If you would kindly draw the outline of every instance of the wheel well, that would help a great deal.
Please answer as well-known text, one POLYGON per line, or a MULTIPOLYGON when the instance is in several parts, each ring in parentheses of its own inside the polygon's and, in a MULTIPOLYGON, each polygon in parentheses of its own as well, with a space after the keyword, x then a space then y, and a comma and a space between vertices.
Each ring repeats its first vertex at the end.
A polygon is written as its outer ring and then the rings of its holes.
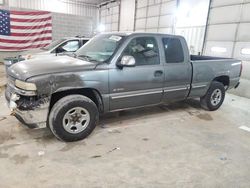
POLYGON ((220 77, 216 77, 213 81, 217 81, 220 82, 225 86, 229 86, 229 81, 230 83, 229 78, 229 76, 218 76, 220 77))
POLYGON ((80 89, 75 89, 69 90, 58 92, 52 94, 50 102, 50 106, 49 110, 51 110, 51 109, 56 102, 62 98, 66 96, 74 94, 78 94, 83 95, 91 99, 96 105, 99 111, 99 112, 103 112, 103 104, 102 99, 100 94, 97 90, 90 88, 84 88, 80 89))

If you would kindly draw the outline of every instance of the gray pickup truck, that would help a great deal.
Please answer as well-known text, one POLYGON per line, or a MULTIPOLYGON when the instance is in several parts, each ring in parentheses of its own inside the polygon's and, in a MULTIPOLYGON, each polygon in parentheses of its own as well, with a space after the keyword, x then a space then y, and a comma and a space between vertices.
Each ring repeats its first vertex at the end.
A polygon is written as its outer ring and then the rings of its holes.
POLYGON ((242 68, 241 60, 201 56, 190 56, 186 42, 183 37, 163 34, 139 33, 110 33, 97 35, 75 53, 74 57, 66 56, 61 56, 27 60, 16 64, 8 69, 8 82, 6 90, 6 98, 13 113, 19 121, 31 128, 48 127, 56 137, 64 141, 75 141, 83 139, 91 133, 98 122, 99 114, 177 101, 184 100, 188 98, 200 98, 201 106, 208 110, 216 110, 222 105, 225 95, 225 90, 238 87, 242 68))

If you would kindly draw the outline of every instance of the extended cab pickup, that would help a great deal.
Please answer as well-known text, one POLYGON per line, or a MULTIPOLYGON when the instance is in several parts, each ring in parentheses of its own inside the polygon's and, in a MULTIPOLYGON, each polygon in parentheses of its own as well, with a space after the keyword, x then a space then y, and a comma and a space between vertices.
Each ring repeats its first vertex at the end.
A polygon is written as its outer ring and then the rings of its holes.
POLYGON ((6 92, 6 98, 13 113, 17 119, 30 128, 41 127, 48 127, 56 137, 64 141, 75 141, 87 137, 94 129, 98 121, 99 114, 104 113, 182 100, 189 98, 200 98, 201 106, 208 110, 217 110, 223 102, 225 95, 225 90, 238 87, 242 68, 241 61, 233 59, 199 56, 190 56, 186 42, 183 37, 163 34, 137 33, 111 33, 98 35, 77 51, 75 57, 65 56, 50 57, 24 61, 16 64, 8 69, 8 82, 6 92))

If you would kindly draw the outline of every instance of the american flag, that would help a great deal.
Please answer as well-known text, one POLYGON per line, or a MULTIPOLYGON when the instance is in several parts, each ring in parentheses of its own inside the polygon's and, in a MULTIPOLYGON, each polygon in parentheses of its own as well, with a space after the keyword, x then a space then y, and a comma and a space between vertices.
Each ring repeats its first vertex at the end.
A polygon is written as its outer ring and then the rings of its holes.
POLYGON ((52 37, 52 18, 50 12, 40 11, 23 11, 1 10, 0 8, 0 51, 16 51, 25 50, 44 47, 51 43, 52 37))

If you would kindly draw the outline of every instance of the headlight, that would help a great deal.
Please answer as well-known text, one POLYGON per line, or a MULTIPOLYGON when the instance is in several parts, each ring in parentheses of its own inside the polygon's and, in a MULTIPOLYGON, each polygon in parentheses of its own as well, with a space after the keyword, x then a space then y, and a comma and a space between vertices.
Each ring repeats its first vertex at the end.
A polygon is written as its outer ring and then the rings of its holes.
POLYGON ((12 61, 10 60, 4 60, 4 64, 7 66, 8 66, 12 65, 12 61))
POLYGON ((36 85, 33 83, 24 82, 19 80, 16 80, 15 82, 15 86, 21 89, 27 90, 30 91, 36 91, 37 89, 36 85))

